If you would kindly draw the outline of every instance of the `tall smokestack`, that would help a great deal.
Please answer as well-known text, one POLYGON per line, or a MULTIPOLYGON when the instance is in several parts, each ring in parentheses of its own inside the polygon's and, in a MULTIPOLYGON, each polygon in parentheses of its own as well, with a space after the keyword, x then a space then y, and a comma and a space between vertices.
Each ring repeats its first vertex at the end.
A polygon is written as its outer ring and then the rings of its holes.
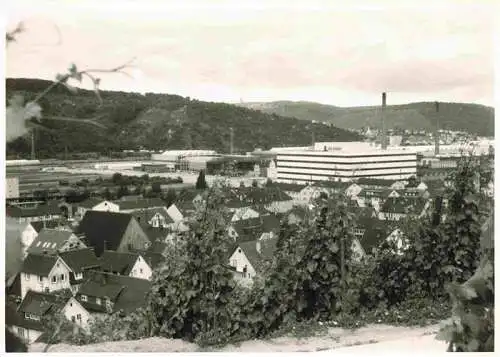
POLYGON ((36 159, 35 142, 35 129, 32 129, 31 134, 31 160, 35 160, 36 159))
POLYGON ((387 148, 387 137, 385 121, 386 100, 386 94, 384 91, 382 94, 382 109, 381 113, 382 121, 382 127, 381 142, 381 146, 382 150, 386 150, 387 148))
MULTIPOLYGON (((439 115, 436 115, 436 127, 434 136, 435 142, 435 154, 436 156, 439 155, 439 148, 440 150, 439 143, 440 139, 439 134, 439 115)), ((435 104, 436 113, 440 112, 439 111, 439 102, 436 101, 435 104)))
POLYGON ((230 129, 230 154, 233 154, 234 144, 233 145, 234 141, 234 131, 232 127, 230 129))

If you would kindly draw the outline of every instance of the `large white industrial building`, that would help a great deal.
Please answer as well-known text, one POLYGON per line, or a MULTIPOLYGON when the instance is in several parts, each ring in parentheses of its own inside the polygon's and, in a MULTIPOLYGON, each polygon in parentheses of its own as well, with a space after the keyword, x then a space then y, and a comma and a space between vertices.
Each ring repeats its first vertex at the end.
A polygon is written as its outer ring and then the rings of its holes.
POLYGON ((330 180, 337 181, 351 181, 360 178, 403 179, 416 175, 417 171, 417 153, 412 150, 383 150, 369 143, 363 142, 351 142, 345 143, 335 142, 333 143, 315 143, 314 147, 301 150, 277 150, 276 164, 277 168, 277 179, 281 182, 290 182, 305 183, 330 180))

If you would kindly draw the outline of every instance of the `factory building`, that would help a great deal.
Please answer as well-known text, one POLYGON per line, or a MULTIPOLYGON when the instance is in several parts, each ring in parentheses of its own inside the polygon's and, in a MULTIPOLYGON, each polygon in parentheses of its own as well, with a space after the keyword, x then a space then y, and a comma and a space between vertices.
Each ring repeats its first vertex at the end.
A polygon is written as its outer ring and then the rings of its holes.
POLYGON ((320 181, 351 181, 359 178, 404 179, 417 175, 417 154, 411 151, 399 150, 383 150, 364 142, 351 142, 349 143, 315 143, 314 149, 304 150, 285 150, 277 152, 277 180, 281 182, 294 182, 302 184, 320 181))

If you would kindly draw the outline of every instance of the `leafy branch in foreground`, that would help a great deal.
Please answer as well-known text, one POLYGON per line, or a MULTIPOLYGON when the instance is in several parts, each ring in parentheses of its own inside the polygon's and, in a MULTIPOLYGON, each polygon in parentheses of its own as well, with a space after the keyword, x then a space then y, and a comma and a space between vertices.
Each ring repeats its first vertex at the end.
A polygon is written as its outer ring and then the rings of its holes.
MULTIPOLYGON (((116 67, 108 69, 89 69, 79 70, 75 64, 71 64, 67 72, 63 74, 57 74, 56 80, 32 100, 26 103, 23 96, 18 94, 14 96, 9 100, 9 104, 6 111, 7 127, 7 133, 6 138, 8 142, 23 136, 34 128, 40 128, 44 130, 50 130, 42 124, 42 119, 45 121, 58 121, 75 122, 92 125, 102 128, 107 128, 97 121, 103 116, 89 118, 71 118, 60 116, 43 116, 41 107, 39 101, 58 85, 64 85, 71 93, 76 93, 77 88, 68 84, 68 80, 74 80, 81 83, 84 77, 88 78, 92 82, 97 99, 101 106, 103 102, 100 94, 99 87, 101 80, 95 75, 99 73, 120 73, 129 76, 124 70, 129 67, 133 60, 116 67)), ((25 30, 22 22, 14 29, 6 34, 7 43, 15 41, 15 36, 25 30)))

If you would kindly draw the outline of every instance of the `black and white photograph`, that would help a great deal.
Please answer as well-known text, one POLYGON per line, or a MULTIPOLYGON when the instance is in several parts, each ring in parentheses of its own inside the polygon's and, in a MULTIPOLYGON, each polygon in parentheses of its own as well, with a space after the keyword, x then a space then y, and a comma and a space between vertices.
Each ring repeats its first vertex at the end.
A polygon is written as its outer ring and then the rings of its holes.
POLYGON ((185 0, 18 0, 5 2, 5 103, 4 210, 5 244, 4 248, 5 352, 48 353, 278 353, 435 354, 449 352, 494 352, 494 277, 495 45, 495 17, 500 10, 494 1, 185 0))

